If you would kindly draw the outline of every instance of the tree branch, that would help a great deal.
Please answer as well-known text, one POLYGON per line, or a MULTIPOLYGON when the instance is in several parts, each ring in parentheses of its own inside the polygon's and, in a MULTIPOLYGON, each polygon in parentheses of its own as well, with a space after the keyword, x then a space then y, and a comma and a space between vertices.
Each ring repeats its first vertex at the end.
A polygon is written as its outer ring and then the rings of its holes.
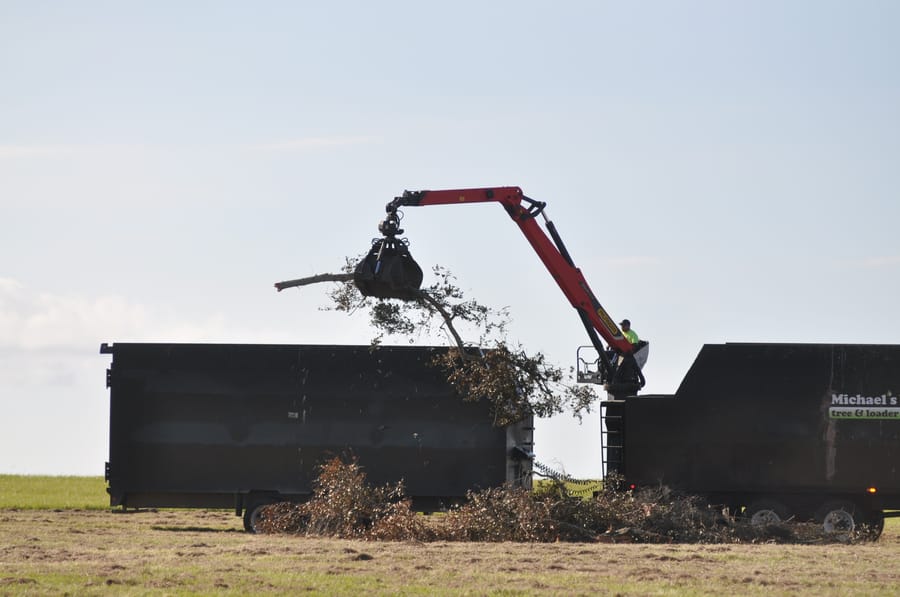
POLYGON ((452 317, 439 301, 426 292, 420 290, 419 295, 422 301, 426 302, 430 305, 441 315, 445 322, 447 327, 459 349, 462 357, 466 358, 467 354, 465 350, 464 342, 452 323, 452 317))
POLYGON ((323 282, 347 282, 352 280, 354 276, 352 273, 341 273, 337 274, 329 273, 325 273, 308 277, 280 282, 275 283, 275 287, 279 292, 288 288, 303 286, 323 282))
POLYGON ((350 257, 340 273, 326 273, 275 283, 276 290, 329 282, 339 283, 328 292, 333 304, 330 309, 352 313, 362 306, 368 308, 372 326, 382 334, 372 343, 377 343, 383 334, 411 335, 420 332, 432 332, 441 319, 445 325, 450 350, 434 357, 433 362, 443 368, 449 382, 468 400, 477 400, 485 397, 490 401, 496 425, 503 425, 520 420, 525 415, 549 416, 570 409, 580 418, 580 412, 590 412, 590 403, 596 398, 590 390, 585 392, 566 383, 562 371, 546 363, 541 352, 530 355, 519 346, 509 346, 506 341, 505 310, 495 311, 472 300, 466 300, 461 290, 453 284, 454 277, 446 270, 438 266, 433 268, 439 282, 412 294, 404 301, 367 300, 353 283, 355 262, 350 257), (458 320, 480 329, 479 344, 492 343, 490 351, 480 353, 467 344, 454 325, 458 320), (500 338, 492 342, 493 334, 500 334, 500 338))

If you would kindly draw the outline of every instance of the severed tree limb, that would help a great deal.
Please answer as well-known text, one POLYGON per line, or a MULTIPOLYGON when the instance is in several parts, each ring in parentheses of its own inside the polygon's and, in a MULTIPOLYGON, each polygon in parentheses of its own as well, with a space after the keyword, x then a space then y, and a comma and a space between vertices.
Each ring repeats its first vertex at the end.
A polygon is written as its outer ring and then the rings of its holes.
MULTIPOLYGON (((275 283, 275 287, 279 292, 285 289, 327 282, 339 282, 343 283, 352 281, 355 276, 351 273, 324 273, 307 277, 279 282, 275 283)), ((453 317, 444 307, 441 303, 425 291, 420 291, 418 299, 429 305, 442 316, 445 322, 447 327, 463 358, 467 358, 464 341, 454 326, 452 322, 453 317)))
POLYGON ((433 307, 441 316, 444 320, 448 329, 459 349, 461 357, 466 359, 468 355, 465 349, 464 342, 452 323, 452 317, 439 301, 426 292, 420 290, 419 296, 422 301, 427 303, 433 307))
POLYGON ((279 282, 275 283, 274 286, 279 292, 288 288, 303 286, 316 283, 327 282, 346 282, 351 281, 354 277, 352 273, 341 273, 337 274, 331 273, 324 273, 303 278, 279 282))

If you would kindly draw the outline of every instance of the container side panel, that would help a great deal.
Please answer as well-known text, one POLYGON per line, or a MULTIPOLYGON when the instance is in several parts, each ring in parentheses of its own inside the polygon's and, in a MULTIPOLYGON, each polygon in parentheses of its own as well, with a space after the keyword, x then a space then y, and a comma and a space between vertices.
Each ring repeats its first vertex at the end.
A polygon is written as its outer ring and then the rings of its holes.
POLYGON ((383 347, 373 351, 368 347, 326 346, 115 344, 112 370, 110 472, 111 494, 274 491, 290 494, 310 493, 316 465, 333 456, 355 456, 373 483, 403 482, 411 496, 464 496, 468 489, 501 485, 508 477, 507 430, 492 427, 487 404, 461 401, 430 362, 436 349, 383 347))
POLYGON ((629 400, 626 417, 626 460, 629 476, 646 481, 664 478, 683 488, 696 491, 736 491, 859 492, 872 485, 885 493, 900 494, 900 480, 894 460, 900 452, 900 346, 864 345, 729 344, 704 346, 671 402, 629 400))

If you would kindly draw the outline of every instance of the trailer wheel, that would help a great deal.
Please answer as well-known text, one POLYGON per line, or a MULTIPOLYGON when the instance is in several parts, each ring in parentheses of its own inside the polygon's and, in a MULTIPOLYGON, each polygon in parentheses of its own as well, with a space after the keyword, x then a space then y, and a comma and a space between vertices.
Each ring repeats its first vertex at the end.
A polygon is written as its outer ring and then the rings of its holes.
POLYGON ((256 502, 250 504, 246 509, 243 517, 244 527, 247 532, 252 533, 257 533, 258 525, 264 518, 263 509, 267 506, 271 505, 270 502, 256 502))
POLYGON ((857 528, 857 533, 860 538, 871 541, 876 541, 882 534, 884 527, 884 516, 882 510, 872 510, 867 513, 863 522, 857 528))
POLYGON ((775 500, 769 499, 762 499, 752 503, 745 509, 745 516, 753 526, 765 526, 775 524, 779 524, 790 517, 789 511, 785 505, 775 500))
POLYGON ((815 519, 822 525, 823 530, 827 533, 846 533, 848 535, 854 531, 860 518, 856 505, 849 501, 845 500, 835 500, 827 502, 817 511, 815 519))

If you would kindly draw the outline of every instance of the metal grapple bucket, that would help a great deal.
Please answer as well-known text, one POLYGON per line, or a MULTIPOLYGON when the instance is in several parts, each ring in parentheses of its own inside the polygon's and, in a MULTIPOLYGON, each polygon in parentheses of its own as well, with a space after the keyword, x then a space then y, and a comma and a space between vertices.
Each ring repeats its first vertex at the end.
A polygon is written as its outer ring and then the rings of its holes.
POLYGON ((412 300, 418 297, 423 278, 423 271, 413 259, 405 243, 394 238, 384 238, 374 242, 372 248, 366 256, 356 267, 354 274, 354 283, 363 295, 386 299, 412 300))

